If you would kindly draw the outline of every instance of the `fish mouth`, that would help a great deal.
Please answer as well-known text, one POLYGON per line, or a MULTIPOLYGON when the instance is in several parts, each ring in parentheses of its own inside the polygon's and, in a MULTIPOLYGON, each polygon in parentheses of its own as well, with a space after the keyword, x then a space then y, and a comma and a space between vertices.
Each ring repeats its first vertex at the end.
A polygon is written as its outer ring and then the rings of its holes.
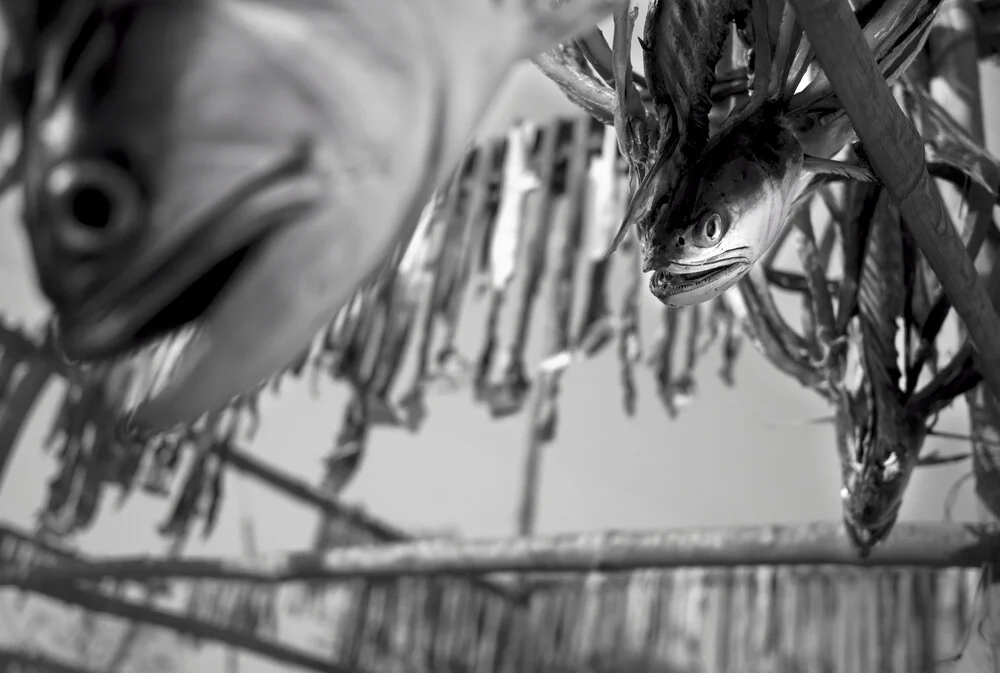
POLYGON ((896 518, 895 512, 888 521, 875 525, 863 525, 847 514, 843 515, 844 527, 852 543, 862 558, 868 557, 876 546, 887 538, 895 524, 896 518))
MULTIPOLYGON (((183 226, 190 233, 166 254, 161 253, 157 262, 141 269, 135 264, 119 275, 118 280, 80 304, 76 311, 58 311, 56 337, 58 346, 69 360, 86 365, 109 367, 111 380, 119 384, 108 392, 110 404, 120 412, 132 412, 167 389, 206 345, 199 342, 201 336, 252 275, 259 261, 316 202, 315 184, 308 179, 276 170, 240 186, 183 226)), ((233 390, 230 399, 246 390, 233 390)))
POLYGON ((900 503, 896 502, 882 509, 878 508, 874 505, 865 506, 858 510, 854 504, 849 501, 850 494, 842 491, 843 505, 843 512, 842 516, 845 528, 852 543, 858 551, 862 558, 867 557, 875 546, 887 538, 894 527, 899 515, 900 503))
POLYGON ((696 265, 691 265, 672 262, 651 273, 649 282, 650 290, 654 296, 667 306, 677 307, 701 303, 717 296, 730 287, 742 277, 750 267, 750 260, 742 258, 718 260, 696 265))
POLYGON ((273 232, 274 226, 269 226, 260 231, 247 231, 241 238, 231 241, 234 245, 216 249, 210 254, 198 237, 194 237, 176 253, 165 259, 163 264, 118 296, 112 306, 103 302, 90 304, 78 313, 60 314, 58 328, 59 345, 68 358, 84 362, 106 362, 159 341, 194 323, 206 313, 256 250, 263 246, 273 232), (193 256, 187 253, 194 247, 201 247, 200 254, 193 256))

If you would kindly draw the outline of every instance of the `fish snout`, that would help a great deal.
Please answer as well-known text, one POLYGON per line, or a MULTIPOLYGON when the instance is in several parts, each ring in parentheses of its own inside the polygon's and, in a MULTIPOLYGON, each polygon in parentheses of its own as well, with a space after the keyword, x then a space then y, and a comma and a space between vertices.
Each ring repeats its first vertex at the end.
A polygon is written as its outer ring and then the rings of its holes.
POLYGON ((871 533, 865 528, 860 526, 849 517, 843 516, 844 527, 853 545, 862 559, 868 557, 877 541, 871 533))

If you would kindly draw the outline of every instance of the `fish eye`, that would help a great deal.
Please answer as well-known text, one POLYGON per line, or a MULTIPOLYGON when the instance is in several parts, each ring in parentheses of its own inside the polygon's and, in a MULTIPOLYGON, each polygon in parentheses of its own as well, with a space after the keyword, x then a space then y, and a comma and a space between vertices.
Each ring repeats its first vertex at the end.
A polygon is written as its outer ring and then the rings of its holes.
POLYGON ((43 197, 44 205, 50 216, 50 225, 57 241, 68 253, 81 255, 95 254, 119 243, 136 229, 139 217, 140 195, 137 186, 125 170, 110 162, 98 160, 64 161, 49 172, 43 197))
POLYGON ((695 228, 693 235, 693 242, 700 247, 710 247, 716 245, 721 239, 724 232, 724 227, 722 217, 717 213, 710 213, 701 220, 695 228))

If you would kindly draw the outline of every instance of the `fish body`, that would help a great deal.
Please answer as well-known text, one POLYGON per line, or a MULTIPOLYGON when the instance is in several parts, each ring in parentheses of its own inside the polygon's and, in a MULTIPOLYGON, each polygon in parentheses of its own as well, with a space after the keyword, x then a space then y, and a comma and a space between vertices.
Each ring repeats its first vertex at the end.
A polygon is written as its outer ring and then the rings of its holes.
POLYGON ((70 358, 83 361, 113 360, 167 338, 183 341, 180 355, 163 364, 158 386, 140 393, 132 421, 152 430, 191 420, 253 387, 290 362, 412 231, 435 187, 458 160, 487 105, 514 63, 592 26, 614 8, 615 0, 581 0, 554 12, 515 2, 502 7, 484 0, 190 0, 75 0, 64 3, 19 53, 30 53, 19 73, 5 72, 5 82, 30 80, 23 124, 25 220, 39 285, 57 312, 61 347, 70 358))
MULTIPOLYGON (((731 114, 701 153, 690 162, 673 193, 656 193, 661 181, 650 175, 633 197, 630 213, 644 231, 643 272, 653 272, 648 283, 652 294, 668 306, 692 305, 713 299, 740 280, 777 239, 796 200, 804 195, 813 177, 827 173, 871 182, 876 177, 868 168, 831 159, 853 140, 853 130, 826 78, 821 74, 804 86, 798 87, 810 65, 808 44, 804 41, 797 52, 788 51, 785 64, 776 62, 771 71, 770 94, 751 97, 751 103, 731 114), (783 73, 783 81, 774 81, 773 73, 783 73)), ((926 39, 939 0, 883 0, 865 15, 864 33, 887 80, 893 82, 915 58, 926 39)))

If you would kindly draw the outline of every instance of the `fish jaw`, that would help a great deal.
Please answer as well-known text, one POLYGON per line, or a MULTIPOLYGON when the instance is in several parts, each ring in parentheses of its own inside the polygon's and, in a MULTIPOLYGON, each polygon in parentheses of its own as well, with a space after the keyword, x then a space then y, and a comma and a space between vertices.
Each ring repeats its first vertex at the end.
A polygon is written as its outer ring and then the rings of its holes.
POLYGON ((873 526, 860 523, 845 513, 843 519, 845 530, 858 553, 861 558, 868 558, 875 546, 886 539, 894 526, 898 515, 898 509, 887 519, 877 526, 873 526))
MULTIPOLYGON (((371 261, 345 244, 344 228, 332 227, 321 215, 285 225, 261 245, 254 258, 247 261, 246 270, 230 283, 209 310, 195 322, 193 335, 171 362, 153 364, 169 370, 161 375, 156 388, 133 392, 131 425, 146 430, 162 429, 194 420, 204 412, 219 409, 235 397, 253 389, 297 357, 323 327, 331 321, 333 312, 348 299, 357 279, 367 274, 371 261)), ((362 236, 363 226, 346 227, 362 236)))
POLYGON ((664 305, 672 307, 690 306, 708 301, 720 295, 740 280, 750 269, 752 262, 749 258, 741 254, 741 250, 727 252, 725 258, 699 264, 683 264, 674 262, 661 267, 651 274, 649 280, 650 292, 664 305))

